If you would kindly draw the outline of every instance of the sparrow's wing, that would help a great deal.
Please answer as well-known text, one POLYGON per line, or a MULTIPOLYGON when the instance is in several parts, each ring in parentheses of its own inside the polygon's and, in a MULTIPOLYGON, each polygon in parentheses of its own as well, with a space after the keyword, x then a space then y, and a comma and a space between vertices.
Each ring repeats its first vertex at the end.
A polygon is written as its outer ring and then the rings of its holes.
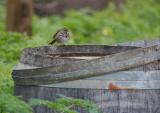
POLYGON ((58 33, 62 32, 60 31, 62 30, 58 30, 53 36, 53 39, 57 39, 57 37, 58 33))
POLYGON ((54 44, 56 42, 57 36, 60 31, 59 29, 53 36, 53 40, 48 44, 54 44))
POLYGON ((53 39, 49 44, 51 45, 55 43, 56 41, 56 39, 53 39))

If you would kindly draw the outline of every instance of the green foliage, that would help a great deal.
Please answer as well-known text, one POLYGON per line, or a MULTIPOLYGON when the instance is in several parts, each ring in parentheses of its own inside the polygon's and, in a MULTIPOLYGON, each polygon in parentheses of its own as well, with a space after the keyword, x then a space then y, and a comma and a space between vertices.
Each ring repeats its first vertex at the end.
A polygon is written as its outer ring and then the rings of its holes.
POLYGON ((71 11, 67 12, 66 17, 64 18, 57 16, 52 16, 48 18, 40 18, 34 17, 33 22, 34 35, 33 37, 39 35, 37 36, 44 37, 40 40, 46 40, 43 42, 49 41, 52 36, 53 32, 54 32, 58 29, 64 26, 68 27, 72 32, 72 38, 70 42, 70 44, 84 44, 88 43, 97 44, 110 44, 128 41, 136 40, 153 38, 158 37, 160 36, 160 31, 159 33, 160 27, 160 9, 159 5, 156 0, 136 0, 132 1, 130 0, 126 0, 126 4, 120 6, 122 7, 118 9, 112 4, 110 4, 105 10, 101 11, 97 11, 97 12, 89 10, 73 11, 71 11))
POLYGON ((11 72, 12 66, 8 64, 3 64, 5 63, 0 62, 0 93, 8 93, 12 94, 13 82, 13 81, 11 77, 11 72))
POLYGON ((27 104, 23 101, 14 96, 13 96, 10 94, 4 93, 0 93, 0 113, 32 113, 32 108, 27 104))
POLYGON ((85 110, 86 111, 88 111, 88 113, 102 113, 97 106, 93 103, 89 101, 80 99, 70 98, 72 97, 67 97, 63 96, 63 98, 59 98, 52 102, 50 101, 38 99, 31 99, 30 101, 30 105, 33 106, 48 106, 46 107, 51 108, 55 113, 59 112, 57 113, 78 113, 77 111, 73 110, 73 108, 78 107, 79 107, 85 110))
POLYGON ((32 113, 32 109, 28 104, 16 97, 12 95, 13 91, 12 92, 13 88, 13 81, 11 77, 11 73, 12 67, 13 65, 8 64, 1 62, 0 63, 0 113, 32 113))
POLYGON ((23 35, 19 33, 2 32, 1 32, 0 30, 0 60, 3 60, 3 62, 8 63, 13 63, 17 61, 19 59, 20 55, 21 52, 24 47, 26 47, 27 43, 26 37, 23 35))

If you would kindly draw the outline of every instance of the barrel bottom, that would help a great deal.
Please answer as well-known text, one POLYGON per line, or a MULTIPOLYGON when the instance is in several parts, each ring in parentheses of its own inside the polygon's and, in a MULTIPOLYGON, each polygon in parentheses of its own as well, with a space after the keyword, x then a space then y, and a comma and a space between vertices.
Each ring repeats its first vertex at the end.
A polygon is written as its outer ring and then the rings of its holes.
MULTIPOLYGON (((53 87, 35 86, 25 86, 15 85, 15 90, 14 94, 17 96, 22 96, 24 100, 27 100, 31 98, 37 98, 49 100, 53 100, 56 98, 56 94, 62 94, 66 96, 71 97, 77 98, 90 100, 96 103, 99 108, 104 112, 102 113, 160 113, 160 90, 158 89, 148 89, 128 90, 116 90, 112 91, 104 89, 93 89, 73 88, 57 88, 53 87)), ((53 113, 52 110, 42 107, 37 107, 33 110, 35 110, 35 113, 53 113)), ((86 113, 85 111, 81 110, 78 111, 81 113, 86 113)))

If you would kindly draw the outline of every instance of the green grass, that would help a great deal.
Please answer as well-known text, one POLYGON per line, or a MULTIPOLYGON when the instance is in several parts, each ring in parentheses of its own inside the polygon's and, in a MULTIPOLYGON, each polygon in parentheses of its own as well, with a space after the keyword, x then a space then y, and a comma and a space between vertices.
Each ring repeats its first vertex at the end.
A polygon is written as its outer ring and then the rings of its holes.
MULTIPOLYGON (((55 16, 46 17, 40 18, 34 14, 33 19, 33 36, 30 38, 24 35, 19 33, 5 32, 5 12, 4 7, 0 4, 0 112, 7 111, 2 113, 11 113, 6 106, 10 106, 15 105, 15 106, 11 107, 12 108, 16 107, 15 101, 18 103, 17 106, 23 105, 18 109, 21 110, 24 106, 26 109, 26 113, 31 112, 30 108, 22 101, 16 97, 12 96, 13 90, 13 81, 11 75, 12 69, 18 62, 21 53, 23 48, 30 47, 40 46, 45 45, 51 40, 54 33, 60 28, 65 26, 69 28, 72 32, 72 37, 68 44, 109 44, 107 45, 118 43, 129 41, 147 39, 152 39, 160 37, 160 9, 159 5, 158 0, 126 0, 126 4, 122 5, 120 9, 118 9, 111 3, 108 8, 102 11, 93 11, 88 9, 84 9, 80 11, 73 11, 75 10, 68 11, 65 17, 55 16), (8 97, 12 99, 6 103, 4 99, 8 97), (6 96, 3 95, 6 94, 6 96)), ((21 113, 20 111, 17 113, 21 113)))

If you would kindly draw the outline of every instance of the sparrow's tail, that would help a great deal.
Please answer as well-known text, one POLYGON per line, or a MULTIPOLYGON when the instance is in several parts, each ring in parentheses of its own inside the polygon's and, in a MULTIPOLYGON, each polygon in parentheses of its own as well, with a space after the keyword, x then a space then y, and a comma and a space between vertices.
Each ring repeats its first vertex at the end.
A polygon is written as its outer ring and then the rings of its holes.
POLYGON ((48 44, 51 45, 53 44, 57 41, 55 39, 53 40, 48 44))

